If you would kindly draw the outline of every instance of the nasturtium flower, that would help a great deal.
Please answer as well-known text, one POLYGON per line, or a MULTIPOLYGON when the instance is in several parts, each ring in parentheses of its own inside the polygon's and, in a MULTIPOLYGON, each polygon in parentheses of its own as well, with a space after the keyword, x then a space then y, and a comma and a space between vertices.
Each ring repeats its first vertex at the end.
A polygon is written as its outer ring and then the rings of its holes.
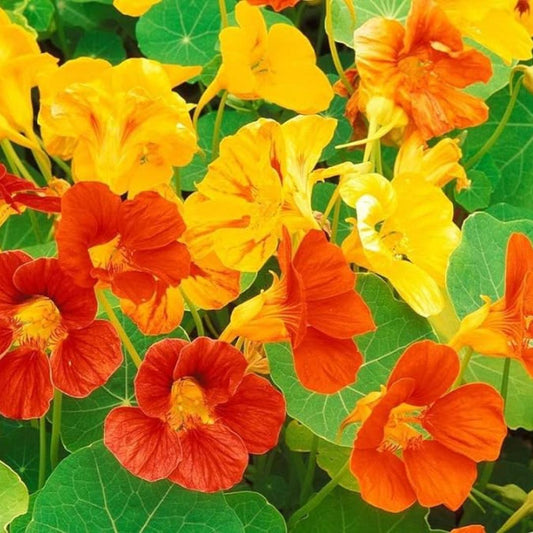
POLYGON ((449 347, 429 341, 421 341, 410 346, 398 360, 385 386, 361 399, 342 426, 360 421, 350 460, 350 469, 358 480, 362 499, 375 506, 390 512, 401 512, 417 501, 425 508, 443 504, 452 510, 458 509, 467 497, 477 476, 476 462, 497 460, 507 430, 503 414, 503 399, 495 389, 485 383, 471 383, 448 392, 458 375, 460 366, 457 354, 449 347))
POLYGON ((480 525, 470 525, 468 526, 464 526, 459 528, 455 528, 450 531, 450 533, 486 533, 484 526, 480 525))
POLYGON ((391 181, 378 174, 346 174, 341 181, 340 192, 342 199, 357 211, 357 219, 349 219, 354 225, 352 231, 342 243, 343 252, 349 261, 387 278, 403 299, 419 314, 426 317, 439 314, 445 306, 444 292, 446 268, 451 254, 460 242, 460 230, 453 222, 453 205, 440 188, 426 181, 420 173, 403 171, 391 181))
POLYGON ((35 35, 16 24, 11 22, 6 12, 0 9, 0 76, 2 82, 2 91, 0 91, 0 139, 6 138, 18 144, 35 149, 39 148, 34 139, 33 130, 33 109, 31 97, 31 89, 37 85, 41 76, 53 69, 58 59, 47 53, 41 53, 35 35))
POLYGON ((272 7, 276 11, 280 11, 287 8, 295 6, 300 0, 245 0, 250 4, 256 6, 268 6, 272 7))
POLYGON ((138 407, 119 407, 112 410, 105 421, 104 442, 124 467, 137 476, 149 481, 153 481, 166 478, 188 489, 211 492, 230 488, 241 480, 248 463, 248 454, 263 454, 276 445, 285 416, 285 403, 282 395, 265 379, 253 374, 246 374, 247 361, 237 349, 226 343, 201 337, 190 343, 177 339, 169 339, 158 342, 149 348, 135 378, 135 391, 138 407))
POLYGON ((479 43, 503 58, 509 64, 513 59, 526 60, 532 57, 531 29, 529 15, 529 0, 471 0, 467 2, 463 0, 434 0, 442 8, 452 23, 465 36, 479 43))
POLYGON ((112 325, 106 321, 96 320, 97 302, 92 289, 78 287, 60 267, 56 258, 33 259, 22 251, 0 252, 0 414, 9 418, 24 419, 41 417, 47 412, 55 387, 72 397, 84 397, 105 383, 122 362, 120 341, 112 325))
POLYGON ((482 100, 459 90, 477 82, 487 82, 492 74, 491 61, 479 52, 463 45, 461 35, 433 0, 414 0, 404 28, 399 21, 380 17, 372 18, 355 31, 354 40, 359 85, 357 91, 357 104, 359 109, 367 114, 370 121, 386 126, 380 116, 386 114, 377 103, 388 101, 393 105, 396 113, 390 113, 389 126, 405 126, 405 114, 408 120, 407 131, 418 130, 424 140, 441 135, 456 128, 464 128, 480 124, 488 118, 488 108, 482 100))
POLYGON ((135 321, 142 331, 148 334, 169 332, 179 325, 184 311, 183 301, 177 288, 182 280, 190 274, 190 255, 185 245, 177 241, 186 228, 176 205, 153 191, 143 191, 133 198, 124 201, 104 184, 93 182, 77 183, 64 194, 62 201, 62 212, 57 231, 58 254, 61 267, 82 287, 109 287, 120 300, 123 311, 135 321))
POLYGON ((327 109, 333 97, 333 90, 326 76, 316 64, 316 57, 313 49, 307 38, 295 27, 282 23, 273 24, 268 30, 260 8, 251 6, 244 0, 236 4, 235 13, 238 26, 225 28, 220 32, 220 48, 222 56, 222 64, 215 78, 202 96, 198 104, 197 113, 222 89, 239 98, 246 100, 264 99, 301 114, 313 114, 327 109))
POLYGON ((318 230, 312 230, 305 235, 293 258, 290 238, 286 230, 278 252, 278 259, 282 273, 280 279, 276 274, 270 288, 235 308, 231 316, 230 323, 220 338, 230 340, 236 336, 241 336, 249 340, 265 342, 290 341, 294 360, 296 374, 304 387, 317 392, 327 394, 333 393, 354 382, 363 359, 352 337, 374 330, 375 326, 369 308, 355 289, 355 274, 351 271, 338 246, 328 242, 324 233, 318 230))
POLYGON ((513 0, 515 17, 531 36, 533 36, 533 15, 532 10, 533 6, 530 0, 513 0))
POLYGON ((206 176, 197 186, 197 191, 186 199, 184 215, 187 226, 186 238, 194 240, 199 255, 214 252, 225 266, 244 272, 258 271, 275 251, 284 225, 293 233, 320 227, 311 206, 312 189, 315 183, 338 173, 337 167, 312 171, 320 158, 321 152, 333 136, 336 124, 334 119, 314 115, 296 117, 281 125, 271 119, 260 119, 241 128, 235 135, 224 138, 220 146, 220 155, 209 167, 206 176))
POLYGON ((160 2, 162 0, 113 0, 113 4, 116 9, 122 13, 126 15, 134 17, 138 17, 142 15, 150 9, 154 5, 160 2))
POLYGON ((147 59, 137 58, 129 59, 114 67, 103 59, 79 58, 65 63, 40 83, 41 105, 39 120, 46 149, 52 155, 72 160, 73 181, 97 181, 107 184, 113 192, 120 195, 127 192, 131 195, 144 190, 149 190, 160 184, 169 182, 173 174, 173 166, 183 166, 189 163, 197 149, 196 135, 189 114, 190 106, 172 88, 198 73, 200 68, 165 65, 147 59))
POLYGON ((533 246, 526 235, 514 232, 508 241, 506 259, 505 282, 505 295, 493 303, 488 296, 481 296, 485 303, 482 307, 463 318, 458 333, 449 343, 457 349, 463 346, 470 346, 475 352, 489 356, 508 357, 519 360, 532 378, 533 376, 533 348, 530 344, 533 339, 533 324, 531 320, 533 316, 533 246))

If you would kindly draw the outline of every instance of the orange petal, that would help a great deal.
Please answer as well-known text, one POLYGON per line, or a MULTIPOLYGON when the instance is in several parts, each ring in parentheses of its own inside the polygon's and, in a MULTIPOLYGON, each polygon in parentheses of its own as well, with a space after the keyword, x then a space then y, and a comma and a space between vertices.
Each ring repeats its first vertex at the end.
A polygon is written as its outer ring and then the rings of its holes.
POLYGON ((513 305, 518 297, 523 281, 528 271, 533 270, 533 248, 530 240, 526 235, 519 233, 513 233, 510 237, 507 246, 506 256, 505 289, 505 299, 508 306, 513 305))
POLYGON ((17 288, 13 283, 13 276, 18 267, 25 263, 32 261, 32 257, 21 251, 9 251, 0 253, 0 312, 5 313, 13 310, 13 306, 18 304, 26 297, 17 288))

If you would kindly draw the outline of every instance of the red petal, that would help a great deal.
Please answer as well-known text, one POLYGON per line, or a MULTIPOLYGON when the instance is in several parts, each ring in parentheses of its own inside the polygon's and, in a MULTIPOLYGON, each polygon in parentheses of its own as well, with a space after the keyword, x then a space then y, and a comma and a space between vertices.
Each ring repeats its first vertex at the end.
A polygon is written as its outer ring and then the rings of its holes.
POLYGON ((120 298, 131 300, 134 304, 139 304, 148 301, 152 297, 156 289, 156 282, 153 275, 144 272, 130 271, 119 273, 113 276, 111 286, 113 293, 120 298))
POLYGON ((265 379, 253 374, 248 374, 244 378, 234 395, 225 403, 217 406, 215 411, 223 423, 240 436, 246 446, 249 453, 260 454, 267 452, 277 444, 280 431, 286 415, 284 398, 282 394, 278 391, 265 379))
POLYGON ((26 347, 21 347, 4 355, 0 360, 0 414, 9 418, 18 419, 27 419, 41 417, 47 412, 53 395, 53 389, 50 377, 50 366, 45 353, 26 347))
POLYGON ((33 261, 26 263, 18 268, 13 277, 14 284, 20 291, 28 295, 42 295, 51 299, 59 310, 64 325, 69 328, 86 326, 93 321, 97 311, 97 302, 93 289, 79 287, 73 281, 60 267, 57 258, 40 258, 33 261))
POLYGON ((374 506, 389 512, 400 512, 411 506, 416 500, 415 494, 408 479, 404 463, 399 458, 389 451, 379 452, 375 450, 364 450, 354 449, 352 452, 350 466, 352 472, 358 480, 363 500, 374 506))
POLYGON ((208 406, 214 406, 227 401, 235 392, 242 380, 247 366, 247 362, 241 352, 228 343, 217 341, 204 337, 199 337, 183 348, 173 374, 175 380, 184 377, 193 377, 203 389, 208 406))
POLYGON ((465 456, 452 451, 435 441, 426 440, 417 443, 402 452, 408 476, 420 504, 425 507, 431 507, 442 504, 446 505, 449 509, 454 510, 458 509, 466 499, 472 487, 477 475, 476 463, 465 456))
POLYGON ((177 240, 186 228, 175 204, 165 199, 153 191, 146 191, 139 194, 132 200, 128 200, 121 205, 119 219, 119 232, 121 236, 121 242, 129 251, 152 250, 163 247, 177 240))
POLYGON ((410 345, 397 362, 388 380, 388 386, 400 379, 411 378, 415 380, 415 387, 407 402, 412 405, 420 406, 427 405, 439 398, 450 388, 458 375, 460 366, 458 357, 455 351, 448 346, 438 344, 429 340, 425 340, 410 345))
POLYGON ((98 320, 83 329, 71 330, 65 340, 61 342, 53 353, 50 361, 54 385, 59 389, 70 396, 77 397, 85 397, 99 387, 103 385, 122 363, 123 359, 120 340, 113 326, 108 321, 98 320))
POLYGON ((189 276, 191 263, 191 258, 186 246, 178 242, 174 242, 163 247, 153 250, 146 250, 134 252, 132 258, 133 262, 140 268, 153 274, 170 285, 178 285, 181 280, 189 276))
POLYGON ((139 406, 149 416, 165 418, 170 406, 170 397, 172 386, 174 382, 173 372, 181 352, 189 343, 179 339, 166 339, 152 345, 148 350, 135 378, 135 391, 139 406))
POLYGON ((14 332, 12 327, 8 323, 0 325, 0 357, 9 349, 13 341, 14 336, 14 332))
POLYGON ((307 302, 328 298, 354 290, 355 284, 355 275, 350 269, 340 248, 333 244, 328 242, 324 232, 317 230, 311 230, 303 239, 292 262, 303 280, 307 302))
POLYGON ((59 260, 61 265, 74 279, 76 283, 84 287, 92 287, 96 281, 90 274, 93 267, 89 253, 89 248, 108 242, 118 235, 118 221, 117 217, 121 202, 120 197, 112 193, 107 186, 101 183, 86 182, 76 184, 64 193, 62 200, 62 210, 56 234, 59 260))
POLYGON ((526 235, 519 233, 513 233, 509 239, 507 246, 506 258, 505 299, 508 306, 513 305, 518 297, 522 284, 527 273, 533 269, 533 248, 529 239, 526 235))
POLYGON ((13 282, 13 275, 18 268, 25 263, 32 261, 32 257, 21 251, 9 251, 0 253, 0 312, 4 313, 8 313, 13 310, 13 306, 18 305, 28 297, 19 291, 13 282))
POLYGON ((439 399, 426 412, 423 418, 423 426, 435 439, 448 448, 468 457, 476 462, 483 461, 493 461, 498 458, 503 440, 507 433, 507 429, 503 414, 503 400, 500 394, 489 385, 481 383, 473 383, 462 386, 439 399))
POLYGON ((47 213, 61 213, 61 198, 57 196, 43 196, 33 193, 21 193, 14 195, 13 200, 30 208, 47 213))
POLYGON ((138 407, 120 407, 112 410, 106 418, 104 428, 104 442, 107 447, 124 467, 135 475, 149 481, 154 481, 166 478, 174 471, 181 457, 181 449, 179 435, 164 422, 158 419, 147 416, 138 407))
POLYGON ((355 382, 357 373, 363 361, 363 358, 352 339, 337 339, 329 336, 309 326, 305 336, 300 344, 293 348, 294 361, 296 373, 303 386, 313 391, 325 394, 332 394, 355 382))
POLYGON ((229 489, 240 481, 248 464, 248 453, 242 439, 228 428, 219 423, 204 425, 180 433, 180 438, 182 449, 182 458, 174 472, 169 476, 170 480, 186 488, 203 492, 212 492, 229 489))

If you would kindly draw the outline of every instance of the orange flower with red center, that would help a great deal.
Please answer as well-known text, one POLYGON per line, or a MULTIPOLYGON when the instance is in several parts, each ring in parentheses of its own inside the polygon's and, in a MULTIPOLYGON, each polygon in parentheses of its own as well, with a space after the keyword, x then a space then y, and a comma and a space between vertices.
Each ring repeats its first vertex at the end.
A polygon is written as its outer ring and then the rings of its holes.
POLYGON ((188 489, 211 492, 230 488, 241 480, 248 461, 248 454, 263 454, 276 445, 281 427, 285 418, 285 403, 282 395, 265 379, 252 374, 245 374, 247 363, 242 354, 230 344, 201 337, 190 343, 176 339, 169 339, 156 343, 148 350, 135 380, 135 392, 139 407, 120 407, 112 410, 105 421, 104 442, 124 467, 134 474, 149 481, 166 478, 188 489))
POLYGON ((333 393, 354 382, 358 370, 362 363, 362 357, 352 337, 374 330, 375 326, 368 308, 355 289, 355 275, 348 266, 340 249, 327 241, 325 234, 317 229, 306 233, 293 259, 290 238, 286 230, 278 252, 278 259, 282 274, 280 279, 275 275, 273 284, 269 289, 235 308, 228 327, 221 337, 227 340, 239 335, 253 341, 270 342, 290 340, 293 352, 296 373, 303 386, 314 391, 326 394, 333 393))
POLYGON ((122 362, 122 355, 119 338, 109 322, 95 319, 97 308, 96 298, 92 289, 78 287, 61 269, 57 260, 50 258, 33 259, 22 251, 0 252, 0 413, 8 418, 25 419, 41 417, 46 413, 53 395, 54 386, 70 396, 83 397, 105 383, 122 362))
POLYGON ((62 213, 57 232, 58 253, 61 266, 82 287, 92 287, 96 284, 103 288, 110 286, 112 290, 121 300, 121 305, 125 313, 132 317, 145 333, 159 333, 171 331, 179 324, 183 315, 183 302, 178 293, 174 299, 175 312, 157 317, 156 324, 149 324, 149 320, 137 319, 136 313, 143 304, 142 314, 144 318, 160 305, 161 299, 168 297, 166 289, 176 287, 190 273, 190 256, 185 245, 176 241, 186 228, 175 204, 152 191, 141 192, 134 199, 124 201, 109 190, 108 185, 92 182, 75 184, 64 196, 62 202, 62 213))
POLYGON ((506 259, 505 295, 493 304, 488 296, 481 296, 485 303, 482 307, 463 318, 457 335, 450 341, 450 345, 457 349, 466 345, 471 346, 475 352, 491 356, 508 357, 519 360, 529 374, 533 378, 533 350, 530 346, 533 336, 533 246, 526 235, 514 232, 508 241, 506 259))
POLYGON ((370 116, 379 106, 371 103, 377 97, 390 101, 409 118, 410 129, 418 129, 424 139, 441 135, 455 128, 464 128, 480 124, 488 118, 488 108, 482 100, 458 90, 480 81, 486 82, 491 78, 492 72, 490 60, 478 51, 463 46, 461 35, 433 0, 414 0, 404 28, 398 21, 384 18, 373 18, 361 26, 354 34, 357 70, 360 78, 357 101, 358 108, 367 114, 370 121, 381 121, 377 116, 370 116))
POLYGON ((359 482, 362 497, 366 502, 390 512, 401 512, 417 501, 423 506, 430 507, 442 504, 453 510, 457 509, 468 496, 477 475, 476 462, 496 460, 507 431, 503 413, 503 400, 498 392, 489 385, 481 383, 468 384, 447 393, 459 373, 459 358, 452 348, 429 341, 421 341, 410 346, 398 360, 385 387, 379 392, 372 393, 358 402, 354 411, 343 423, 362 422, 355 440, 350 463, 351 471, 359 482))

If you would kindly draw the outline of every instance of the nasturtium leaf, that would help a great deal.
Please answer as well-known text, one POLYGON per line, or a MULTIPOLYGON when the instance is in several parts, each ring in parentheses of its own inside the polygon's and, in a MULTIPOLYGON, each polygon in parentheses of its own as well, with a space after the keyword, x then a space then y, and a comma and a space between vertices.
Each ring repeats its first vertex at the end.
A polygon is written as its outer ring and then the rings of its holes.
POLYGON ((61 462, 51 475, 36 499, 32 519, 26 533, 45 533, 59 530, 66 533, 82 531, 115 532, 146 532, 176 531, 191 533, 202 531, 208 532, 243 533, 243 524, 233 509, 226 501, 224 493, 205 494, 186 490, 166 480, 150 483, 135 477, 122 467, 101 441, 76 452, 61 462))
POLYGON ((365 357, 365 362, 359 372, 356 382, 336 394, 324 395, 310 391, 302 386, 296 377, 290 345, 283 343, 266 344, 266 352, 270 362, 272 379, 285 395, 288 414, 308 427, 316 434, 336 444, 351 446, 353 442, 354 431, 353 427, 347 429, 338 441, 337 436, 340 423, 353 409, 357 400, 370 392, 380 389, 380 385, 385 384, 392 368, 407 346, 418 340, 435 337, 427 320, 414 313, 408 305, 395 299, 390 288, 385 281, 373 274, 358 274, 357 289, 372 311, 377 330, 356 338, 357 345, 365 357))
POLYGON ((211 61, 214 50, 218 43, 218 35, 221 28, 221 21, 218 3, 214 1, 196 0, 162 0, 141 17, 137 23, 136 34, 141 51, 148 57, 162 62, 185 65, 204 65, 211 61))
POLYGON ((29 25, 33 27, 38 32, 45 32, 49 30, 54 16, 55 8, 51 0, 29 0, 24 9, 23 14, 26 18, 29 25))
POLYGON ((57 246, 56 241, 52 241, 42 244, 38 244, 24 247, 24 251, 34 258, 45 257, 57 257, 57 246))
POLYGON ((455 190, 455 200, 468 211, 471 212, 488 207, 493 188, 489 177, 484 173, 478 170, 473 170, 468 173, 468 178, 471 182, 470 187, 457 192, 455 190))
MULTIPOLYGON (((523 86, 511 115, 501 135, 490 151, 494 162, 501 173, 501 178, 492 195, 491 203, 505 202, 520 207, 530 207, 533 203, 533 166, 531 162, 533 158, 533 96, 523 86)), ((484 144, 500 123, 510 98, 509 88, 503 88, 491 97, 487 102, 490 109, 489 120, 479 127, 469 129, 466 145, 462 152, 466 152, 465 160, 474 155, 484 144)))
POLYGON ((372 506, 363 501, 357 493, 346 491, 338 486, 316 507, 309 512, 309 514, 296 523, 294 529, 290 529, 294 533, 336 533, 340 531, 354 533, 399 533, 408 532, 427 533, 431 531, 425 519, 428 510, 416 505, 401 513, 388 513, 372 506))
POLYGON ((224 495, 226 502, 235 512, 242 524, 243 528, 243 533, 285 533, 287 530, 285 522, 282 516, 277 509, 273 506, 261 495, 255 492, 238 492, 234 493, 228 493, 224 495))
POLYGON ((501 221, 524 220, 533 220, 533 210, 527 209, 523 207, 516 207, 509 204, 503 203, 499 203, 491 206, 485 212, 501 221))
POLYGON ((26 513, 28 507, 29 499, 28 490, 17 474, 7 465, 0 461, 0 527, 2 531, 7 532, 7 525, 15 518, 26 513))
POLYGON ((25 533, 28 525, 31 520, 33 512, 33 508, 35 503, 35 500, 39 493, 39 490, 30 494, 28 508, 25 514, 21 515, 14 519, 9 528, 9 533, 25 533))
POLYGON ((336 118, 337 124, 333 138, 323 151, 321 156, 320 161, 328 161, 338 155, 339 150, 335 148, 338 145, 349 142, 352 134, 352 127, 344 115, 347 100, 339 95, 335 95, 329 108, 324 112, 320 114, 326 117, 336 118))
MULTIPOLYGON (((485 213, 475 213, 464 222, 462 241, 451 257, 447 275, 447 285, 450 297, 460 319, 483 305, 480 295, 487 295, 494 301, 503 296, 505 280, 505 261, 507 242, 513 232, 522 232, 533 240, 533 221, 527 220, 501 221, 485 213)), ((533 382, 517 361, 511 361, 511 368, 508 394, 505 414, 507 423, 511 428, 522 427, 533 430, 533 382)), ((475 355, 470 362, 466 375, 468 381, 486 381, 499 389, 501 385, 504 360, 475 355)))
MULTIPOLYGON (((63 414, 61 430, 62 441, 66 449, 72 452, 103 438, 103 423, 109 411, 115 407, 132 405, 136 403, 134 394, 133 381, 136 374, 136 369, 127 351, 123 348, 124 360, 122 365, 112 376, 106 384, 96 390, 86 398, 74 398, 63 396, 63 414)), ((147 349, 155 342, 170 337, 188 339, 187 335, 182 328, 178 328, 168 335, 154 336, 144 336, 130 320, 121 314, 120 309, 116 308, 115 311, 130 339, 141 357, 143 357, 147 349)), ((106 315, 101 315, 100 318, 106 319, 106 315)))
POLYGON ((20 215, 12 215, 0 228, 0 248, 2 251, 19 249, 23 249, 45 243, 48 239, 48 235, 52 226, 52 218, 43 213, 32 211, 28 209, 20 215))
POLYGON ((360 2, 357 2, 357 7, 353 7, 353 0, 332 0, 331 12, 333 31, 333 37, 335 41, 342 43, 349 47, 353 48, 353 35, 356 28, 357 18, 360 2), (351 3, 352 9, 347 5, 351 3))
POLYGON ((94 30, 83 33, 77 44, 72 58, 83 57, 88 57, 105 59, 113 64, 117 64, 126 59, 126 52, 124 48, 123 42, 118 34, 106 31, 94 30))
POLYGON ((75 0, 63 0, 57 3, 56 7, 58 12, 58 16, 64 25, 76 27, 86 30, 94 30, 100 28, 104 22, 118 17, 120 13, 111 5, 107 5, 96 1, 92 1, 80 3, 75 0))

